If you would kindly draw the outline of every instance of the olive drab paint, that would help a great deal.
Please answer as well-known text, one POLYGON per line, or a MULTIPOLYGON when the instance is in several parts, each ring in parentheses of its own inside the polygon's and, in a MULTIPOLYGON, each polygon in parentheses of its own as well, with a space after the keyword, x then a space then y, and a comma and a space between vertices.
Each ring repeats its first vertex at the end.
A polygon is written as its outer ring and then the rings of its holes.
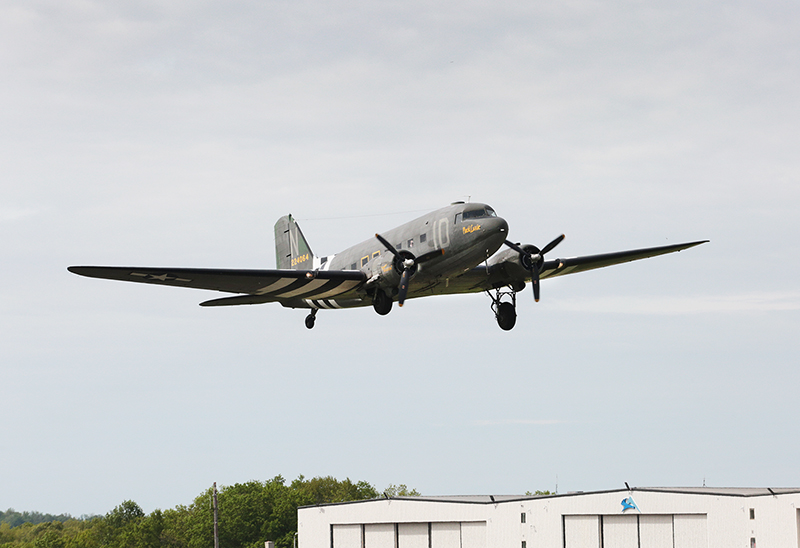
POLYGON ((277 268, 282 269, 292 269, 297 270, 312 269, 314 256, 300 228, 290 214, 282 217, 277 221, 274 227, 275 238, 276 260, 277 268))
POLYGON ((508 239, 508 224, 488 204, 456 202, 380 233, 371 231, 373 236, 334 255, 316 257, 292 215, 282 216, 274 225, 277 269, 233 269, 85 266, 71 266, 68 270, 81 276, 218 291, 235 295, 200 302, 203 307, 246 305, 276 302, 287 308, 310 309, 304 325, 313 328, 318 310, 372 306, 379 315, 389 314, 394 301, 401 307, 406 299, 437 295, 485 292, 491 299, 491 308, 501 329, 510 331, 516 323, 516 294, 530 284, 535 301, 539 300, 540 280, 680 251, 702 244, 708 240, 591 255, 547 260, 545 256, 564 240, 563 233, 542 247, 514 242, 508 239), (504 246, 509 248, 497 253, 504 246))

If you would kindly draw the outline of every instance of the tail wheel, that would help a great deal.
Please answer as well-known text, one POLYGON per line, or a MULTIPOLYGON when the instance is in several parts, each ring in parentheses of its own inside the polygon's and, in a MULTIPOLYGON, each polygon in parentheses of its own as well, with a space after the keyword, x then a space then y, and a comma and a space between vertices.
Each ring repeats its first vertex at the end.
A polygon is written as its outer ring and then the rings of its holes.
POLYGON ((305 324, 306 328, 311 329, 314 327, 315 323, 315 318, 317 310, 318 309, 313 309, 310 314, 307 315, 305 319, 305 324))

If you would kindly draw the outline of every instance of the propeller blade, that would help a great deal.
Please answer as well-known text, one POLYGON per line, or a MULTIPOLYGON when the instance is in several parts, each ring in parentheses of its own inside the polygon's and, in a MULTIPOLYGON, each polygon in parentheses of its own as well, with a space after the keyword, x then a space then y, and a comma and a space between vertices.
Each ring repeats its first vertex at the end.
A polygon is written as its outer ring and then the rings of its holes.
POLYGON ((399 253, 392 244, 391 244, 384 238, 379 234, 376 233, 375 236, 385 247, 389 251, 396 257, 399 258, 401 257, 399 253))
POLYGON ((524 261, 521 260, 522 266, 526 268, 531 274, 531 280, 535 302, 539 302, 540 298, 540 272, 539 268, 544 259, 544 255, 552 250, 565 239, 565 235, 563 233, 549 243, 537 253, 535 255, 522 249, 520 246, 508 240, 503 241, 505 245, 521 254, 520 259, 526 258, 530 267, 528 268, 524 261))
POLYGON ((409 269, 405 269, 402 274, 399 286, 398 301, 398 306, 402 307, 406 298, 409 283, 410 273, 409 269))
POLYGON ((556 238, 548 244, 540 251, 540 255, 544 255, 553 249, 565 239, 565 234, 562 234, 556 238))
POLYGON ((508 240, 505 240, 504 243, 506 245, 519 253, 524 254, 529 254, 526 252, 518 245, 508 240))

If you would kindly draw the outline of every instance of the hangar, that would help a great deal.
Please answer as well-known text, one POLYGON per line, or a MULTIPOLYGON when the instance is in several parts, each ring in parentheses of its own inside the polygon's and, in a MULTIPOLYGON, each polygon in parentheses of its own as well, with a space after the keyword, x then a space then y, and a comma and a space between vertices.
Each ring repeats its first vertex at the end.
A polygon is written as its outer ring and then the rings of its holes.
POLYGON ((744 548, 769 547, 800 548, 800 489, 790 488, 637 488, 538 496, 465 496, 399 497, 305 507, 298 509, 298 545, 302 548, 618 548, 744 548))

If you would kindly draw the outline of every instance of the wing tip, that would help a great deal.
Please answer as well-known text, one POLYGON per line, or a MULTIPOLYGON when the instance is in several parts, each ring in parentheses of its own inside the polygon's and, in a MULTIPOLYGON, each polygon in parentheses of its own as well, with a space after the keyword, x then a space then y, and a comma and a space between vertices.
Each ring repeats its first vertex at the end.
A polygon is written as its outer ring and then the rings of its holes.
POLYGON ((70 266, 66 268, 69 272, 74 274, 83 276, 87 276, 87 270, 91 267, 83 266, 70 266))

